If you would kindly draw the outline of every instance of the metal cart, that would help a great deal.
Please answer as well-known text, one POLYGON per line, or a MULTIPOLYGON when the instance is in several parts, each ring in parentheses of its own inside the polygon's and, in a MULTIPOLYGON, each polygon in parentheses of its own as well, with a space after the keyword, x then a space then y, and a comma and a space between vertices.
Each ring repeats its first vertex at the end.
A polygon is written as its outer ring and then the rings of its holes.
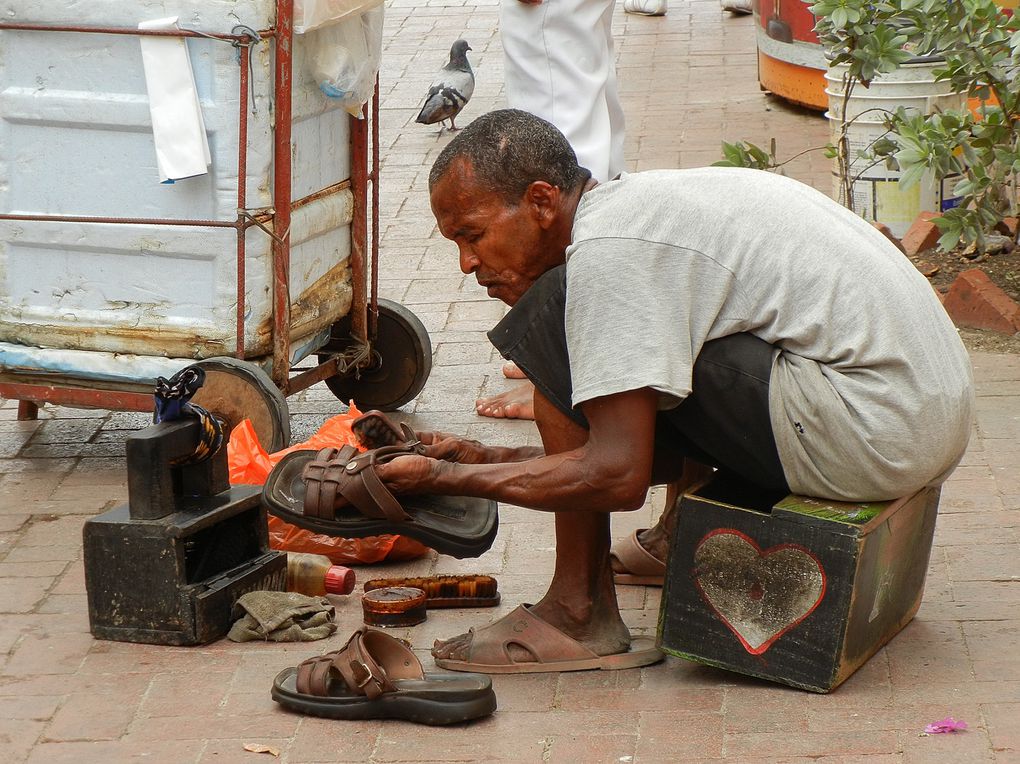
MULTIPOLYGON (((70 34, 124 39, 146 35, 189 37, 211 47, 227 42, 236 49, 236 161, 236 214, 203 217, 123 217, 77 213, 75 209, 43 214, 13 210, 10 202, 0 208, 0 224, 8 234, 0 242, 0 278, 14 279, 17 226, 70 226, 83 238, 91 231, 192 230, 205 237, 233 230, 236 243, 233 339, 197 344, 195 353, 166 352, 176 363, 196 361, 206 369, 206 384, 193 400, 227 418, 230 427, 245 417, 251 419, 263 445, 272 452, 289 444, 289 415, 285 397, 322 381, 342 401, 353 399, 363 408, 395 409, 413 398, 423 387, 431 369, 431 343, 422 323, 403 306, 378 298, 379 115, 378 88, 359 119, 337 114, 336 119, 349 119, 350 175, 295 197, 292 177, 295 86, 293 0, 258 0, 275 4, 275 23, 260 29, 235 27, 228 33, 216 29, 142 30, 125 25, 106 26, 11 20, 0 22, 0 41, 70 34), (345 211, 349 203, 349 255, 339 251, 321 274, 298 295, 292 294, 292 226, 296 216, 318 204, 345 211), (271 147, 267 177, 271 178, 270 205, 250 204, 254 179, 248 176, 251 122, 256 94, 251 58, 262 55, 268 93, 260 99, 272 112, 271 123, 263 111, 259 125, 271 147), (266 283, 251 286, 252 243, 259 236, 267 250, 266 283), (261 326, 253 326, 251 301, 261 297, 267 301, 261 326), (294 310, 303 310, 301 331, 295 331, 294 310)), ((33 333, 37 327, 16 323, 7 358, 0 352, 0 396, 19 401, 19 419, 34 419, 41 403, 151 412, 154 371, 168 360, 150 353, 134 354, 114 343, 112 352, 101 353, 106 366, 118 365, 117 373, 82 372, 75 363, 98 355, 88 349, 78 349, 77 338, 60 348, 55 360, 46 357, 48 346, 33 333)), ((146 336, 140 346, 149 351, 160 339, 146 336)), ((0 155, 0 187, 4 179, 0 155)))

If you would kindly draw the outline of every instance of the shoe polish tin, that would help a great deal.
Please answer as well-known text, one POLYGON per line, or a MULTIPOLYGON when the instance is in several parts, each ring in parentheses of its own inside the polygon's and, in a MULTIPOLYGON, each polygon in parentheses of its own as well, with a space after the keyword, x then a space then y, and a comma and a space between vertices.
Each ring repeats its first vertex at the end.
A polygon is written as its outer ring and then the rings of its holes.
POLYGON ((418 588, 398 586, 375 589, 367 592, 363 595, 362 602, 364 614, 364 621, 367 625, 381 627, 403 627, 416 625, 426 621, 426 593, 418 588))

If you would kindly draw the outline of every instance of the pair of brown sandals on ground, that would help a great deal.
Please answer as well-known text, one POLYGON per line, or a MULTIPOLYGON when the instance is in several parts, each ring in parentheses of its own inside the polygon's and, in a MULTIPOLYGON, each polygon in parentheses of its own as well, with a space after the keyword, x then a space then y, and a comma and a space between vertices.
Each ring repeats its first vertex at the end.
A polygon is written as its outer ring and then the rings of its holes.
POLYGON ((394 496, 376 475, 375 467, 403 455, 422 454, 423 447, 413 430, 405 424, 397 425, 380 412, 372 410, 352 422, 352 431, 367 450, 362 452, 352 446, 315 450, 299 450, 286 455, 272 470, 263 488, 263 500, 270 514, 306 530, 346 538, 361 538, 384 534, 406 535, 441 553, 460 558, 480 556, 491 547, 498 529, 498 514, 496 501, 471 497, 408 495, 394 496))
MULTIPOLYGON (((315 532, 357 538, 385 533, 405 534, 443 553, 459 557, 477 557, 490 547, 499 527, 495 501, 454 497, 394 496, 379 479, 373 468, 399 456, 423 452, 417 436, 405 423, 398 426, 381 413, 374 410, 352 421, 352 431, 367 450, 362 452, 352 446, 290 453, 276 465, 266 482, 262 496, 269 512, 293 524, 315 532)), ((285 669, 275 678, 271 697, 283 706, 300 713, 336 719, 355 720, 394 718, 430 725, 454 724, 490 715, 497 707, 490 677, 475 673, 426 673, 407 642, 362 626, 338 650, 303 661, 296 667, 285 669)))

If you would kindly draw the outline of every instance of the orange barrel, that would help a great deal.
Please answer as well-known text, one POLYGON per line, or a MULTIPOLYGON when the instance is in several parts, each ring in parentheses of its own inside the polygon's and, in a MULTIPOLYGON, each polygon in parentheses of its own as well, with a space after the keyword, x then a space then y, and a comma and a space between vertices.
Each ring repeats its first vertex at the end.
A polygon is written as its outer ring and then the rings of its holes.
POLYGON ((757 0, 753 4, 757 43, 759 81, 762 88, 788 100, 814 109, 825 110, 828 105, 824 75, 827 65, 814 28, 816 19, 808 9, 814 3, 801 0, 757 0))
MULTIPOLYGON (((813 27, 817 20, 809 10, 814 0, 754 0, 753 4, 757 43, 759 81, 762 88, 792 102, 820 110, 828 109, 824 73, 828 67, 813 27)), ((1020 0, 996 0, 997 5, 1012 12, 1017 10, 1020 0)), ((971 102, 971 108, 976 108, 976 102, 971 102)))

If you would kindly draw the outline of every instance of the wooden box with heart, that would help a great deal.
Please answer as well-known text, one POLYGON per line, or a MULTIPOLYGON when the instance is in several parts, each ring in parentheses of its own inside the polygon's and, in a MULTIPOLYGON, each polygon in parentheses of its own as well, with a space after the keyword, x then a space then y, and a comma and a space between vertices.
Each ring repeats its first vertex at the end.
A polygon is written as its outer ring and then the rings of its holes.
POLYGON ((659 619, 659 647, 672 655, 818 692, 828 692, 846 679, 910 621, 920 605, 934 531, 940 489, 928 488, 896 501, 857 504, 836 502, 793 495, 766 496, 730 481, 714 478, 683 496, 668 564, 659 619))

